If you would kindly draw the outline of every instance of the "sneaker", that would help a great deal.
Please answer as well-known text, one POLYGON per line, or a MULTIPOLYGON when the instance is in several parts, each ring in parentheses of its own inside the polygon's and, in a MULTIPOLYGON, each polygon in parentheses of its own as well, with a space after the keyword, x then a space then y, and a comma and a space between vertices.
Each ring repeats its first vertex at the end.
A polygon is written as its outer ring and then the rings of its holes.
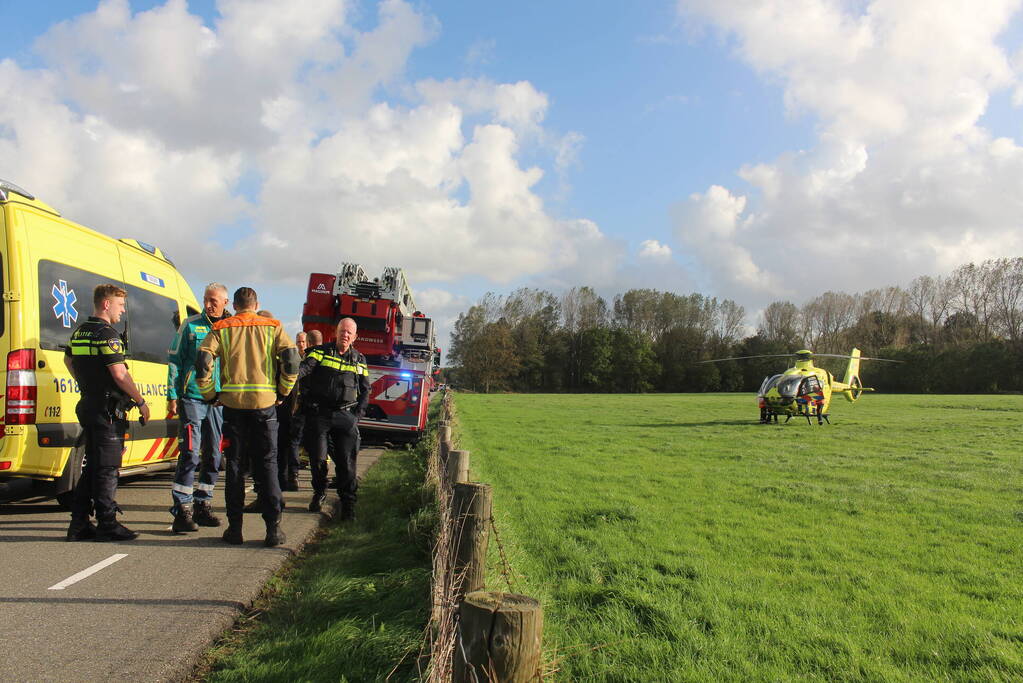
POLYGON ((191 504, 183 504, 179 506, 174 518, 174 522, 171 529, 175 533, 180 533, 193 532, 198 530, 199 526, 193 519, 193 508, 191 504))
POLYGON ((242 533, 242 528, 241 524, 235 524, 229 523, 229 525, 222 536, 222 540, 229 544, 238 545, 242 544, 244 540, 242 533))
POLYGON ((243 512, 248 513, 261 513, 263 509, 262 502, 258 497, 243 507, 243 512))
POLYGON ((83 520, 72 519, 67 532, 67 540, 74 542, 86 540, 91 540, 95 538, 97 533, 97 527, 87 518, 83 520))
POLYGON ((196 524, 203 527, 217 527, 221 526, 222 522, 220 518, 213 514, 210 503, 206 501, 200 501, 195 503, 195 509, 193 518, 196 524))
POLYGON ((266 536, 264 540, 264 547, 274 547, 285 543, 286 537, 283 531, 280 527, 280 521, 279 519, 267 524, 266 529, 266 536))
POLYGON ((309 511, 314 512, 320 512, 326 500, 326 493, 314 493, 312 499, 308 507, 309 511))
POLYGON ((133 540, 138 537, 138 533, 131 530, 116 521, 110 524, 102 524, 98 526, 94 540, 99 542, 120 541, 128 541, 133 540))

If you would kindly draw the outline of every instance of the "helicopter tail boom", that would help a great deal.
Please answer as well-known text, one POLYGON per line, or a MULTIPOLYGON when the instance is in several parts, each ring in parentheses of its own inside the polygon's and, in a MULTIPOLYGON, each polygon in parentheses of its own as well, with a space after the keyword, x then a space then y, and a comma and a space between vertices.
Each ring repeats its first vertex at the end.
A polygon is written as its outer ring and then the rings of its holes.
POLYGON ((854 402, 858 399, 860 394, 867 389, 863 388, 859 375, 861 351, 854 347, 850 355, 843 382, 844 387, 833 387, 837 390, 841 391, 846 399, 850 402, 854 402))

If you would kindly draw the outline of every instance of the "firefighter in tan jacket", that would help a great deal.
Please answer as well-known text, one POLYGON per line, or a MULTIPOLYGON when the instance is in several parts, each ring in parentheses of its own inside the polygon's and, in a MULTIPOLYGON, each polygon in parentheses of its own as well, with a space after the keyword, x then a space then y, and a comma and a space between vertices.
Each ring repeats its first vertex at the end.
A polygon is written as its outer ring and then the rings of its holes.
POLYGON ((270 547, 282 544, 286 538, 280 528, 282 500, 277 474, 276 447, 278 426, 275 405, 292 391, 297 377, 300 360, 298 350, 277 320, 257 315, 258 302, 256 292, 249 287, 241 287, 234 294, 235 315, 217 322, 200 347, 196 363, 196 380, 205 400, 216 401, 224 406, 224 455, 226 459, 225 503, 229 525, 222 538, 230 544, 241 544, 245 479, 241 458, 247 458, 254 478, 259 478, 266 531, 264 545, 270 547), (218 357, 220 361, 220 392, 216 390, 212 369, 218 357))

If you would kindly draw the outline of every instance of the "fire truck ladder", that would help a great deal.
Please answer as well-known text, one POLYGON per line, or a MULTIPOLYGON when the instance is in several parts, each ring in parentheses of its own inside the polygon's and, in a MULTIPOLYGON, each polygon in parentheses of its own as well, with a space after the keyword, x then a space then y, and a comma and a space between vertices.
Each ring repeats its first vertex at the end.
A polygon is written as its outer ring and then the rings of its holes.
POLYGON ((412 293, 402 269, 398 267, 391 266, 384 269, 380 282, 384 295, 399 303, 399 309, 403 315, 408 316, 417 310, 412 293))
POLYGON ((342 264, 335 283, 334 292, 335 295, 352 292, 354 287, 358 283, 368 281, 369 277, 361 265, 347 262, 342 264))

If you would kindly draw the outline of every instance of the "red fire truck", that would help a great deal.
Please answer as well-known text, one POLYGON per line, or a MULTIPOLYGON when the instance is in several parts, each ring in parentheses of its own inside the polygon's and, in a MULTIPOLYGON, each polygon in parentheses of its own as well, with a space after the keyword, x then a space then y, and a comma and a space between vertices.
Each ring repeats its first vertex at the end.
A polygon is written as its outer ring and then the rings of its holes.
POLYGON ((417 441, 425 431, 428 405, 440 361, 440 349, 436 347, 432 320, 416 309, 412 293, 402 270, 396 267, 385 268, 381 277, 370 279, 360 265, 345 262, 337 274, 311 273, 302 318, 303 330, 321 330, 325 342, 334 341, 337 323, 344 317, 354 318, 359 328, 355 347, 367 357, 371 384, 371 395, 367 414, 359 423, 366 438, 393 441, 417 441))

